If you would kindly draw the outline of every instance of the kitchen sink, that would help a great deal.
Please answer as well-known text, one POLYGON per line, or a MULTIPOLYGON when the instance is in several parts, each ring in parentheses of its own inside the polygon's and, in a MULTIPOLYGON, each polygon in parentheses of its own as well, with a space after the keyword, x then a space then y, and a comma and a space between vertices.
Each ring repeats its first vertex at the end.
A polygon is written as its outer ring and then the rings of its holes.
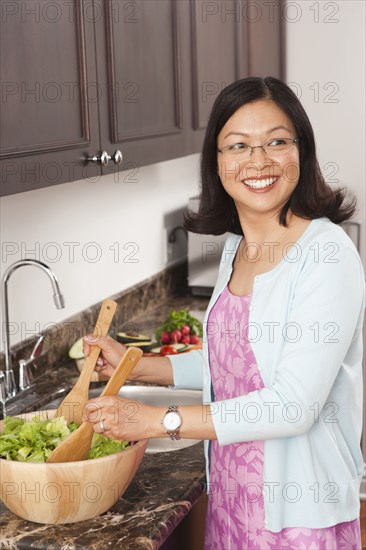
MULTIPOLYGON (((173 387, 157 386, 131 385, 125 385, 118 394, 118 396, 128 399, 139 401, 145 404, 153 406, 162 406, 168 408, 169 405, 196 405, 202 403, 202 390, 180 389, 174 389, 173 387)), ((173 441, 169 438, 154 438, 150 440, 146 450, 147 453, 154 453, 174 451, 191 446, 199 442, 200 440, 183 438, 178 441, 173 441)), ((97 397, 102 392, 101 388, 95 388, 90 391, 90 397, 97 397)))
POLYGON ((0 420, 2 420, 4 416, 18 416, 35 410, 50 409, 57 408, 59 404, 69 391, 69 388, 62 388, 56 389, 47 394, 43 394, 40 398, 34 386, 32 386, 12 397, 6 400, 6 402, 0 402, 0 420))

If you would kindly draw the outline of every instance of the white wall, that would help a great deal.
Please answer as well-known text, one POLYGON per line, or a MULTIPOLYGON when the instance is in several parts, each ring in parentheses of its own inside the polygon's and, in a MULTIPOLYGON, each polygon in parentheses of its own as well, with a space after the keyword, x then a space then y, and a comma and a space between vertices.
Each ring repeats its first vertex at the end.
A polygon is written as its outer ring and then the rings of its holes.
POLYGON ((365 222, 366 183, 365 160, 366 143, 365 110, 365 27, 366 3, 362 0, 338 0, 333 2, 323 1, 312 2, 308 1, 287 1, 287 81, 298 94, 308 114, 314 128, 318 149, 320 164, 326 177, 333 176, 333 180, 339 180, 339 184, 348 186, 357 196, 359 210, 354 219, 362 221, 361 238, 361 254, 365 265, 366 261, 365 222))
MULTIPOLYGON (((107 297, 130 287, 163 270, 168 264, 162 235, 166 216, 185 207, 190 197, 198 193, 198 154, 141 168, 137 174, 122 172, 119 176, 119 183, 114 182, 114 176, 105 176, 95 183, 80 181, 6 197, 0 199, 1 261, 1 276, 10 264, 25 256, 43 261, 53 269, 58 279, 66 300, 66 308, 58 311, 53 304, 51 286, 46 275, 35 267, 24 267, 14 272, 9 282, 10 321, 14 323, 11 340, 12 345, 30 336, 46 327, 48 323, 56 323, 107 297)), ((168 222, 175 226, 174 218, 168 222)))
MULTIPOLYGON (((317 140, 319 159, 325 174, 329 176, 333 167, 338 170, 334 177, 339 180, 339 184, 348 186, 357 196, 359 210, 354 219, 361 221, 361 255, 365 267, 366 261, 366 207, 365 138, 366 134, 365 121, 365 49, 365 26, 366 4, 363 0, 339 0, 334 2, 287 2, 289 8, 293 3, 293 9, 289 16, 294 19, 296 7, 300 6, 301 16, 298 22, 287 23, 287 82, 301 93, 301 100, 312 122, 317 140)), ((366 458, 366 426, 363 435, 363 451, 366 458)), ((363 499, 366 492, 366 482, 364 479, 362 487, 363 499)), ((364 346, 366 350, 366 325, 364 326, 364 346)), ((366 381, 366 363, 364 359, 364 372, 366 381)))

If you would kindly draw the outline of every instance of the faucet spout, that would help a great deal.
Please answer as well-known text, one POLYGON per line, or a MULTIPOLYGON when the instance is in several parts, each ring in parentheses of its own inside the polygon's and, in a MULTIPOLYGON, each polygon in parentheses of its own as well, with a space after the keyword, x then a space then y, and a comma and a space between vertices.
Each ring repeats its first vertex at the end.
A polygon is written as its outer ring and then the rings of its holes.
POLYGON ((60 309, 64 308, 64 298, 60 290, 57 278, 53 271, 45 264, 37 260, 27 259, 23 259, 14 263, 8 267, 4 274, 1 286, 2 309, 3 319, 3 336, 5 360, 5 375, 6 393, 8 397, 16 395, 16 388, 14 380, 14 375, 12 367, 10 347, 9 315, 8 298, 8 283, 11 276, 18 268, 25 266, 31 266, 38 267, 47 274, 51 282, 53 292, 53 296, 56 307, 60 309))

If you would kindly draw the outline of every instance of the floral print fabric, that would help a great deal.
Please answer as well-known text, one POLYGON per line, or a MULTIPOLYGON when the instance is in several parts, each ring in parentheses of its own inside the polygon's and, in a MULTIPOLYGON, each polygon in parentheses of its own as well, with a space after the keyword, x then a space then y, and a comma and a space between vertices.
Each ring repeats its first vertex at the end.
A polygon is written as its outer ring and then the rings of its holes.
MULTIPOLYGON (((205 536, 205 550, 348 550, 361 550, 360 526, 359 519, 326 528, 317 529, 301 528, 286 528, 279 532, 271 532, 265 528, 264 500, 262 495, 263 481, 264 441, 247 441, 220 447, 216 441, 212 441, 210 449, 210 480, 209 497, 205 536)), ((251 296, 233 296, 227 286, 210 312, 207 328, 210 364, 212 383, 215 400, 226 400, 265 387, 247 336, 247 329, 251 296)), ((230 414, 236 414, 234 409, 230 414)))

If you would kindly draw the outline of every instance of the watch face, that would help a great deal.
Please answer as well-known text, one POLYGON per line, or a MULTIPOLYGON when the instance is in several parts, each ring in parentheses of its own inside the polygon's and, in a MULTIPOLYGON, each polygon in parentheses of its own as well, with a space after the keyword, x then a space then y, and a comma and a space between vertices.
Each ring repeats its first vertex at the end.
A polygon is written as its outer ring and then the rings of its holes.
POLYGON ((174 431, 180 427, 181 423, 181 419, 180 415, 176 412, 168 412, 165 416, 163 422, 164 428, 168 431, 174 431))

